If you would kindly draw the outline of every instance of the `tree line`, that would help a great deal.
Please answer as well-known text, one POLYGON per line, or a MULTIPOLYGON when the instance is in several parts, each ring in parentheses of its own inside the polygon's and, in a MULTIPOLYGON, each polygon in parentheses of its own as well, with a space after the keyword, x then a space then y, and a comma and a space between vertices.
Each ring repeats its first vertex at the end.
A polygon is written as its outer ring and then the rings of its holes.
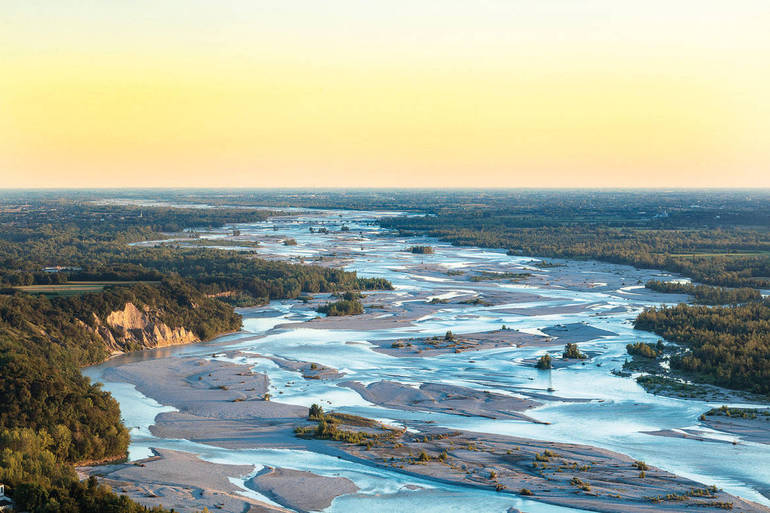
POLYGON ((435 216, 389 218, 381 221, 382 226, 398 230, 403 235, 417 234, 437 237, 455 244, 507 249, 509 254, 556 258, 592 259, 644 268, 660 269, 681 274, 706 284, 728 287, 770 287, 770 256, 763 252, 770 252, 770 237, 767 232, 741 227, 720 230, 654 229, 585 224, 562 224, 555 221, 549 225, 547 219, 541 220, 542 226, 532 227, 518 226, 503 213, 496 215, 474 215, 464 212, 454 212, 435 216))
POLYGON ((256 258, 255 254, 207 248, 137 247, 128 243, 163 237, 156 230, 162 227, 174 228, 187 217, 197 226, 218 226, 222 223, 263 220, 266 216, 265 211, 237 210, 218 213, 217 209, 182 209, 181 213, 173 209, 143 209, 141 218, 135 208, 115 207, 69 206, 64 211, 74 216, 74 220, 64 219, 60 225, 46 222, 59 211, 48 204, 21 213, 0 213, 0 285, 13 286, 40 284, 61 284, 70 281, 135 280, 156 281, 171 273, 177 273, 204 293, 239 298, 239 305, 263 303, 271 299, 296 298, 304 292, 331 292, 351 290, 390 289, 390 282, 380 278, 359 278, 356 273, 318 266, 285 263, 256 258), (75 271, 52 273, 41 272, 42 267, 56 264, 74 267, 75 271), (105 215, 113 222, 101 222, 105 215))
POLYGON ((660 292, 669 293, 687 294, 692 296, 697 304, 713 305, 736 304, 761 300, 762 296, 760 291, 756 289, 746 287, 738 288, 716 287, 704 285, 695 285, 691 283, 667 282, 652 280, 645 284, 646 288, 660 292))
POLYGON ((682 305, 672 307, 650 308, 641 313, 635 321, 635 328, 653 332, 669 340, 683 345, 685 350, 671 356, 670 363, 671 368, 687 374, 695 380, 735 389, 748 391, 760 394, 770 394, 770 302, 765 300, 736 306, 721 306, 717 307, 682 305))

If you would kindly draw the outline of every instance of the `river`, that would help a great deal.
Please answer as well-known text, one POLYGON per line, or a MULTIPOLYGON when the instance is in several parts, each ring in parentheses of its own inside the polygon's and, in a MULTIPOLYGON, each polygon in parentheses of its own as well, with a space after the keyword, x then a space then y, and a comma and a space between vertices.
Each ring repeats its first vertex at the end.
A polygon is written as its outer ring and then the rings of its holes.
MULTIPOLYGON (((625 345, 637 341, 656 342, 658 336, 633 330, 632 320, 645 307, 683 299, 654 293, 640 286, 648 279, 676 279, 667 273, 604 263, 547 259, 559 266, 542 268, 532 264, 538 258, 506 255, 504 251, 455 246, 425 237, 403 237, 386 232, 374 222, 390 212, 299 210, 259 223, 237 225, 241 239, 259 241, 259 248, 239 247, 230 242, 222 248, 255 250, 261 257, 311 261, 321 256, 363 276, 390 279, 403 302, 425 302, 425 297, 447 299, 471 292, 510 300, 490 306, 475 304, 438 308, 406 325, 388 329, 309 329, 300 323, 316 316, 297 301, 274 301, 262 308, 244 310, 243 331, 212 342, 125 355, 83 372, 98 382, 105 368, 148 358, 197 355, 211 357, 213 343, 218 354, 232 349, 297 360, 316 362, 346 372, 341 380, 303 380, 299 373, 280 368, 267 358, 241 358, 270 377, 273 400, 307 406, 317 401, 332 409, 398 423, 428 420, 444 427, 554 441, 580 443, 613 450, 761 504, 770 505, 770 447, 698 426, 698 415, 717 404, 647 394, 632 378, 611 374, 626 360, 625 345), (549 424, 381 408, 368 402, 353 390, 337 386, 337 382, 353 379, 365 384, 382 380, 413 384, 440 382, 513 395, 534 391, 546 394, 549 387, 563 400, 548 401, 526 414, 549 424), (581 350, 593 355, 588 363, 579 362, 548 372, 536 370, 530 361, 547 351, 554 353, 565 344, 557 338, 551 348, 521 346, 427 357, 393 357, 374 351, 370 341, 407 337, 443 335, 447 330, 459 334, 498 329, 502 325, 529 334, 581 324, 611 333, 580 342, 581 350), (469 282, 471 272, 502 271, 531 273, 534 277, 522 283, 499 280, 469 282), (646 431, 697 429, 709 440, 653 436, 646 431), (418 255, 403 251, 411 245, 432 245, 434 254, 418 255), (310 227, 328 227, 329 233, 310 233, 310 227), (297 246, 283 245, 284 238, 295 238, 297 246), (288 322, 297 322, 289 327, 275 327, 288 322), (343 223, 350 231, 339 231, 343 223), (285 386, 298 381, 302 386, 285 386)), ((433 483, 306 451, 254 449, 230 450, 179 440, 154 438, 148 429, 157 413, 172 409, 144 396, 128 383, 104 382, 105 387, 119 401, 126 425, 131 428, 130 459, 148 456, 150 446, 190 451, 212 462, 278 466, 348 477, 358 485, 361 492, 336 498, 328 511, 335 513, 359 511, 506 511, 511 505, 530 512, 578 511, 490 492, 433 483), (419 484, 423 491, 410 491, 409 484, 419 484)), ((231 239, 232 226, 202 234, 207 239, 231 239)))

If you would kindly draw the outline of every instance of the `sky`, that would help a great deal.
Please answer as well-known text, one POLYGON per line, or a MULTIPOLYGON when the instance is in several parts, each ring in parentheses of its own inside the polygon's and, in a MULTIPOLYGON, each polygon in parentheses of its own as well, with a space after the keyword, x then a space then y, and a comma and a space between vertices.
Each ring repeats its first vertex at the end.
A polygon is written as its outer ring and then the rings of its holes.
POLYGON ((770 1, 478 0, 275 0, 131 0, 0 0, 0 187, 770 187, 770 1))

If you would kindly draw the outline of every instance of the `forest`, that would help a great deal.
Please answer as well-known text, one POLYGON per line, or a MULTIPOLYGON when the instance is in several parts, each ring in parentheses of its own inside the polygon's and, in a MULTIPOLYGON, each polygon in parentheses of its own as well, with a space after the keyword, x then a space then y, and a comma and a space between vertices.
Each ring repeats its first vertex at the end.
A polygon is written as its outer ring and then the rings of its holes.
MULTIPOLYGON (((179 191, 164 192, 164 200, 219 208, 153 208, 107 203, 100 205, 85 202, 86 191, 71 191, 68 198, 55 200, 44 190, 35 194, 5 193, 14 207, 0 210, 0 269, 28 273, 40 270, 24 261, 8 242, 30 244, 33 254, 50 256, 43 265, 54 265, 58 262, 91 262, 92 256, 87 250, 80 259, 78 255, 92 243, 118 242, 121 251, 127 242, 149 239, 159 231, 177 231, 185 225, 202 227, 264 219, 271 211, 254 209, 251 205, 258 204, 277 209, 283 206, 364 209, 381 208, 427 214, 384 218, 379 224, 408 234, 431 235, 456 244, 503 248, 513 253, 533 256, 594 259, 680 273, 700 283, 725 287, 770 288, 770 195, 765 191, 688 191, 488 190, 454 190, 240 191, 179 191), (80 251, 73 251, 73 231, 80 251)), ((147 191, 112 191, 121 198, 147 198, 147 191)), ((2 281, 27 281, 29 277, 7 276, 2 281)))
POLYGON ((434 251, 433 247, 429 246, 421 246, 415 245, 417 246, 412 246, 407 250, 414 254, 432 254, 435 252, 434 251))
POLYGON ((102 340, 91 330, 98 316, 102 321, 109 312, 121 308, 128 302, 157 311, 163 321, 171 327, 186 326, 203 340, 240 327, 240 318, 231 307, 206 296, 177 276, 168 276, 158 285, 137 284, 133 286, 108 289, 100 293, 51 298, 16 293, 0 294, 0 405, 0 478, 11 490, 18 506, 30 511, 102 511, 131 512, 146 511, 142 507, 117 496, 102 486, 79 484, 72 467, 74 463, 107 461, 124 458, 129 440, 128 432, 122 424, 118 405, 110 395, 79 372, 80 366, 101 362, 109 353, 102 340))
POLYGON ((77 463, 111 461, 125 457, 129 436, 121 421, 119 406, 110 395, 80 373, 80 366, 102 362, 110 352, 93 328, 112 311, 121 309, 129 302, 153 312, 170 328, 185 327, 203 340, 240 328, 241 320, 230 305, 218 299, 238 298, 242 303, 257 304, 275 298, 294 298, 305 292, 338 292, 392 287, 385 279, 360 279, 353 273, 320 267, 261 260, 250 254, 207 248, 134 247, 128 243, 164 237, 160 232, 219 227, 225 224, 265 220, 270 210, 140 207, 47 200, 0 204, 0 374, 0 478, 20 509, 34 513, 132 512, 151 511, 91 480, 79 482, 72 466, 77 463), (152 283, 127 283, 123 286, 107 285, 102 291, 59 297, 27 294, 14 286, 101 280, 124 282, 146 280, 152 283), (41 268, 58 264, 66 269, 49 274, 41 268))
POLYGON ((665 346, 661 340, 655 345, 642 342, 636 342, 632 344, 627 344, 626 349, 627 349, 627 353, 633 356, 640 356, 645 358, 654 359, 661 355, 665 349, 665 346))
POLYGON ((720 230, 702 229, 665 229, 626 227, 592 224, 549 224, 547 219, 529 220, 528 224, 541 224, 529 227, 507 212, 482 211, 473 213, 461 212, 422 217, 403 217, 383 219, 381 225, 398 230, 401 235, 416 234, 433 236, 458 245, 470 245, 506 249, 512 255, 558 258, 592 259, 644 268, 653 268, 681 274, 705 284, 729 287, 770 288, 770 235, 768 231, 741 227, 720 230))
MULTIPOLYGON (((622 227, 645 227, 659 229, 717 229, 741 226, 761 228, 770 226, 770 194, 765 190, 608 189, 602 190, 577 189, 407 189, 285 189, 280 191, 262 190, 187 190, 163 191, 163 200, 181 203, 250 208, 257 204, 269 208, 296 207, 391 211, 396 216, 403 212, 433 216, 465 212, 468 216, 505 214, 516 226, 527 227, 586 224, 622 227)), ((99 191, 105 197, 148 199, 148 190, 99 191)), ((91 197, 86 191, 72 191, 67 194, 71 200, 83 200, 91 197)), ((36 190, 35 197, 38 201, 51 200, 54 194, 36 190)), ((28 201, 30 193, 26 191, 15 193, 28 201)))
MULTIPOLYGON (((231 305, 259 304, 271 299, 297 298, 306 293, 391 289, 387 280, 359 278, 354 272, 264 260, 251 253, 206 248, 140 247, 129 243, 165 238, 164 233, 200 230, 264 220, 283 206, 391 210, 394 215, 379 222, 398 233, 436 237, 457 244, 501 248, 513 255, 601 260, 682 274, 704 285, 651 282, 647 287, 664 292, 689 294, 705 305, 650 309, 640 315, 635 325, 683 346, 671 356, 671 369, 695 380, 770 395, 770 304, 757 298, 759 288, 770 288, 770 195, 762 192, 632 191, 311 191, 177 191, 164 192, 162 201, 189 204, 183 208, 164 207, 158 202, 145 206, 106 201, 92 203, 93 192, 6 191, 0 204, 0 382, 0 477, 21 506, 33 513, 107 511, 134 513, 145 509, 93 482, 77 482, 72 463, 110 460, 124 456, 129 439, 113 397, 81 375, 78 367, 104 360, 108 350, 91 330, 94 315, 101 316, 129 301, 154 308, 170 327, 186 326, 203 339, 237 328, 240 322, 231 305), (12 287, 96 280, 154 282, 108 287, 101 292, 54 298, 26 294, 12 287), (43 272, 45 266, 66 266, 61 272, 43 272)), ((338 294, 340 301, 326 305, 329 314, 358 313, 360 302, 354 295, 338 294)), ((121 190, 100 192, 100 197, 146 198, 150 192, 121 190)), ((659 348, 645 345, 628 350, 651 356, 659 348)))
POLYGON ((361 302, 357 299, 340 299, 340 300, 322 305, 317 308, 317 312, 332 316, 337 316, 358 315, 364 313, 364 308, 361 302))
POLYGON ((170 228, 181 229, 183 220, 189 217, 193 227, 215 227, 228 223, 264 220, 270 211, 260 210, 175 209, 165 208, 159 209, 118 206, 95 206, 91 204, 62 207, 60 201, 54 204, 44 203, 28 207, 6 208, 0 214, 0 286, 17 286, 54 283, 59 284, 69 281, 132 280, 158 280, 170 273, 177 273, 205 294, 239 298, 238 306, 263 303, 271 299, 296 298, 303 292, 329 292, 353 290, 387 289, 391 287, 387 280, 358 278, 355 273, 317 266, 284 263, 256 258, 252 253, 205 248, 143 247, 129 246, 131 242, 164 238, 157 230, 170 228), (75 269, 67 272, 49 273, 41 271, 44 266, 61 265, 75 269), (58 213, 68 213, 61 223, 52 223, 58 213))
POLYGON ((124 497, 120 497, 94 481, 83 484, 79 482, 73 466, 75 462, 119 459, 125 455, 129 437, 120 419, 119 407, 112 397, 81 375, 66 347, 66 342, 53 343, 42 334, 11 327, 4 321, 0 326, 0 367, 3 371, 0 381, 0 402, 3 406, 0 418, 0 480, 14 499, 19 510, 35 513, 61 512, 72 513, 96 511, 113 511, 117 513, 133 513, 148 510, 124 497))
POLYGON ((625 190, 523 190, 410 190, 284 191, 279 194, 266 191, 233 193, 224 198, 205 194, 195 195, 198 201, 248 205, 257 203, 277 208, 286 205, 330 208, 389 209, 395 215, 379 220, 381 225, 407 235, 433 236, 455 244, 507 249, 511 254, 557 258, 592 259, 680 273, 704 284, 728 287, 769 287, 770 280, 770 195, 765 191, 625 190))
POLYGON ((695 285, 691 283, 667 282, 652 280, 645 284, 646 288, 660 292, 669 293, 687 294, 693 296, 694 301, 699 304, 712 305, 737 304, 761 300, 762 296, 760 291, 756 289, 746 287, 738 288, 716 287, 704 285, 695 285))
POLYGON ((670 358, 671 369, 681 372, 693 380, 764 395, 770 394, 770 301, 766 300, 734 306, 694 306, 682 304, 673 307, 651 308, 641 313, 635 321, 635 328, 654 332, 668 340, 683 345, 685 349, 670 358))

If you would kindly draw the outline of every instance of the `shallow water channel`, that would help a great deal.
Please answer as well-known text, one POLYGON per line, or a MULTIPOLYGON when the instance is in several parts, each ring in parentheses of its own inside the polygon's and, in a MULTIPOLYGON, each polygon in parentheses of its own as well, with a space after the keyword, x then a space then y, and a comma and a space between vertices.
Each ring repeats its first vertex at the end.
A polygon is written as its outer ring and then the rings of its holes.
MULTIPOLYGON (((533 266, 534 257, 509 256, 502 251, 453 246, 431 239, 398 237, 379 228, 373 221, 386 212, 334 211, 301 211, 259 223, 239 225, 241 239, 261 242, 256 251, 264 257, 311 261, 322 255, 365 277, 382 277, 392 281, 403 303, 424 304, 427 298, 448 299, 471 291, 508 300, 494 306, 466 305, 439 308, 407 324, 388 329, 311 329, 300 324, 275 329, 280 324, 303 321, 316 316, 296 301, 275 301, 262 308, 244 310, 243 332, 207 343, 125 355, 83 372, 99 382, 105 368, 149 358, 197 355, 211 357, 213 344, 217 354, 237 348, 247 356, 235 359, 269 375, 274 401, 305 405, 320 402, 324 407, 397 423, 429 420, 440 426, 538 439, 585 444, 610 449, 765 505, 770 505, 770 446, 743 441, 698 425, 698 415, 716 404, 647 394, 633 379, 612 374, 625 360, 625 344, 635 341, 656 342, 658 336, 633 330, 632 320, 643 307, 683 299, 652 293, 639 285, 651 278, 674 279, 666 273, 604 263, 551 260, 563 266, 542 268, 533 266), (555 397, 589 399, 580 403, 555 399, 525 413, 548 424, 382 408, 364 400, 357 392, 336 385, 349 379, 367 384, 385 379, 415 385, 426 382, 439 382, 514 395, 553 388, 555 397), (565 343, 557 337, 551 347, 516 347, 425 357, 394 357, 374 351, 370 341, 444 334, 448 330, 458 334, 498 329, 503 325, 529 334, 578 322, 613 333, 579 343, 582 351, 592 354, 591 360, 546 372, 535 370, 530 360, 548 351, 555 355, 565 343), (304 380, 299 373, 282 369, 266 358, 247 357, 251 353, 319 363, 346 372, 341 380, 304 380), (536 277, 521 283, 494 280, 470 282, 466 275, 480 270, 530 272, 536 277), (706 432, 713 441, 656 436, 644 432, 692 427, 706 432), (403 250, 415 244, 431 244, 436 253, 420 256, 403 250), (328 234, 310 233, 309 227, 328 227, 328 234), (295 238, 297 246, 284 246, 281 237, 295 238), (344 223, 350 231, 339 231, 344 223)), ((126 425, 132 429, 131 459, 146 457, 151 446, 190 451, 212 462, 278 466, 348 477, 360 487, 360 493, 336 498, 328 511, 478 511, 501 512, 513 506, 529 512, 578 511, 486 491, 445 485, 305 451, 256 449, 230 450, 178 440, 155 438, 148 430, 156 414, 172 409, 144 396, 128 383, 105 382, 105 387, 119 401, 126 425)), ((225 228, 202 235, 212 239, 229 237, 230 231, 225 228)))

